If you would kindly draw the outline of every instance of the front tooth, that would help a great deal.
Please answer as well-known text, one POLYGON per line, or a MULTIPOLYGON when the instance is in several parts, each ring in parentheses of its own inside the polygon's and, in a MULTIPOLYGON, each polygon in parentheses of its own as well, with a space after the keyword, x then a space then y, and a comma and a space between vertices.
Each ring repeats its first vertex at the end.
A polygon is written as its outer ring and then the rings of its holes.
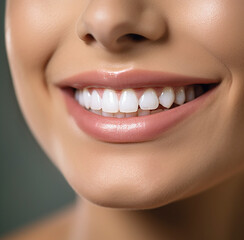
POLYGON ((85 108, 89 109, 90 107, 91 98, 91 94, 89 93, 88 89, 85 88, 83 91, 83 100, 85 108))
POLYGON ((103 94, 102 103, 102 109, 104 112, 111 113, 117 113, 119 110, 119 103, 117 95, 115 91, 110 89, 105 89, 103 94))
POLYGON ((175 95, 174 90, 170 87, 165 87, 162 92, 159 98, 159 100, 161 105, 167 108, 170 108, 172 105, 175 99, 175 95))
POLYGON ((140 98, 139 101, 140 108, 143 110, 153 110, 157 108, 159 104, 158 98, 154 90, 152 89, 147 89, 140 98))
POLYGON ((93 90, 91 97, 91 109, 96 110, 100 110, 102 107, 102 103, 101 98, 96 90, 93 90))
POLYGON ((180 88, 176 89, 175 96, 175 100, 174 102, 179 105, 182 105, 185 101, 186 97, 185 96, 185 92, 184 87, 178 87, 180 88))
POLYGON ((135 112, 138 110, 138 99, 135 93, 132 89, 125 89, 124 91, 123 89, 120 99, 119 104, 119 108, 120 112, 126 113, 130 113, 135 112))
POLYGON ((191 101, 195 99, 195 93, 194 88, 195 87, 191 86, 187 88, 186 93, 186 100, 187 102, 191 101))

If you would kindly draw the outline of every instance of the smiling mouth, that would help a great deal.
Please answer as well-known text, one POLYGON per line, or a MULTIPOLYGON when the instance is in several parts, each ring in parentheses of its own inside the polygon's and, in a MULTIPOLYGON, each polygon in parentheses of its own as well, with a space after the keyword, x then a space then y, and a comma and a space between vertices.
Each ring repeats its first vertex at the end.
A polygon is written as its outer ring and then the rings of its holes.
POLYGON ((204 107, 204 102, 209 99, 211 104, 212 98, 210 97, 220 83, 220 80, 189 77, 168 73, 156 72, 141 70, 134 70, 117 74, 118 73, 96 72, 87 72, 62 80, 56 84, 63 94, 69 115, 71 115, 79 128, 90 136, 102 141, 116 143, 126 143, 150 141, 158 137, 167 130, 171 128, 191 115, 199 109, 204 107))

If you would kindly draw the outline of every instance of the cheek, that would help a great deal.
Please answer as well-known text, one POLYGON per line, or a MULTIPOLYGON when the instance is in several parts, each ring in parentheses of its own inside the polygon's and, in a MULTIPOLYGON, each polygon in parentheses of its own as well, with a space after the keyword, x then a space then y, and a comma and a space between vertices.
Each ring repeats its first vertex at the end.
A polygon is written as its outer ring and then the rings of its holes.
POLYGON ((10 0, 7 4, 6 14, 8 39, 11 41, 11 50, 14 55, 15 62, 21 63, 25 69, 31 70, 45 66, 51 55, 55 50, 60 40, 63 36, 64 30, 71 20, 65 14, 67 11, 64 4, 60 4, 57 0, 52 1, 48 0, 46 1, 14 0, 10 0))
POLYGON ((47 149, 51 137, 52 115, 53 115, 51 101, 46 82, 45 73, 45 67, 56 48, 64 32, 65 24, 69 23, 67 16, 60 14, 63 12, 57 0, 52 1, 50 0, 45 1, 29 0, 10 0, 7 2, 6 15, 6 44, 11 71, 18 100, 23 113, 32 131, 41 144, 47 149))
POLYGON ((244 67, 243 55, 244 57, 244 31, 243 27, 244 17, 244 2, 241 0, 209 0, 199 1, 189 0, 178 13, 181 19, 178 23, 180 24, 181 28, 184 27, 185 31, 199 43, 216 58, 224 63, 229 68, 235 68, 236 66, 240 66, 240 62, 244 67))

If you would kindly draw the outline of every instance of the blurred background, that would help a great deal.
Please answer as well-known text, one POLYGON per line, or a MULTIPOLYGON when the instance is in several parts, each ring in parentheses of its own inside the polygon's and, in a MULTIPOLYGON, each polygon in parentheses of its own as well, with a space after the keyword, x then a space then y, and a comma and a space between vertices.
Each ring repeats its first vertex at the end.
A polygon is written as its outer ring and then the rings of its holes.
POLYGON ((5 50, 4 31, 4 20, 5 0, 1 0, 0 3, 0 86, 0 237, 13 230, 20 228, 60 209, 74 201, 75 195, 73 191, 68 185, 62 176, 42 151, 28 129, 19 109, 14 92, 9 69, 5 50))

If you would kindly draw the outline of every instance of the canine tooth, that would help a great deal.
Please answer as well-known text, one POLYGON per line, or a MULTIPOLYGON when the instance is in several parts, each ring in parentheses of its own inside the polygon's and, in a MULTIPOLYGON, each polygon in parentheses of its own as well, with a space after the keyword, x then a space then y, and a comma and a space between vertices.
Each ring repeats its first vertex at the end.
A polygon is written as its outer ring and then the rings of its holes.
POLYGON ((91 95, 86 87, 83 91, 83 100, 85 108, 89 109, 90 107, 91 95))
POLYGON ((186 100, 187 102, 191 101, 195 99, 195 94, 194 87, 193 86, 189 86, 186 90, 186 100))
POLYGON ((105 89, 103 94, 102 103, 102 109, 104 112, 111 113, 115 113, 119 111, 119 104, 118 97, 115 91, 110 89, 105 89))
POLYGON ((140 98, 139 101, 140 108, 143 110, 153 110, 157 108, 159 104, 158 98, 154 90, 152 89, 147 89, 140 98))
POLYGON ((114 117, 119 118, 124 118, 125 117, 125 113, 117 112, 119 113, 114 113, 114 117))
POLYGON ((124 91, 123 89, 121 96, 120 95, 119 108, 120 112, 127 113, 136 112, 138 109, 138 99, 134 91, 135 90, 129 89, 125 89, 124 91))
POLYGON ((185 92, 184 87, 178 87, 180 88, 176 89, 175 96, 175 100, 174 102, 179 105, 182 105, 185 101, 185 97, 186 99, 185 94, 185 92))
POLYGON ((102 103, 101 98, 96 90, 94 90, 92 91, 91 100, 91 109, 96 110, 100 110, 102 107, 102 103))
POLYGON ((159 98, 160 104, 165 107, 168 108, 170 108, 174 102, 175 98, 175 94, 173 88, 169 87, 165 87, 162 92, 159 98))
POLYGON ((102 116, 107 117, 114 117, 114 114, 113 113, 103 112, 102 110, 102 116))
POLYGON ((98 115, 102 115, 102 111, 100 110, 89 110, 92 112, 98 115))
POLYGON ((131 117, 136 117, 137 116, 137 112, 133 112, 135 113, 128 113, 124 114, 127 116, 125 116, 126 118, 131 117))
POLYGON ((138 109, 138 116, 145 116, 150 115, 150 110, 146 110, 138 109))

